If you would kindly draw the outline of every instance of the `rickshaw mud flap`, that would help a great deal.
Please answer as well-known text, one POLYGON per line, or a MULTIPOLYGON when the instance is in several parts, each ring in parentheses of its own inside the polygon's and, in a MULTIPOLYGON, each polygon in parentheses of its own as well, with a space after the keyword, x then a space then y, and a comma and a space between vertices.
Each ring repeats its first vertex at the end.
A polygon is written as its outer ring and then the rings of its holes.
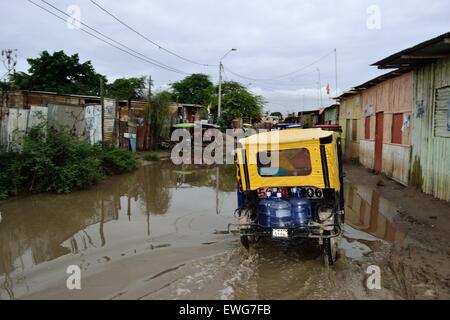
POLYGON ((330 183, 329 176, 327 159, 325 146, 324 145, 320 145, 320 152, 322 167, 324 182, 325 187, 328 188, 330 187, 330 183))
POLYGON ((249 177, 248 166, 246 156, 246 151, 244 150, 243 149, 242 154, 244 172, 245 186, 245 190, 250 190, 250 181, 249 177))
MULTIPOLYGON (((320 234, 321 228, 316 226, 308 226, 309 230, 305 230, 305 228, 301 228, 289 229, 289 234, 287 239, 298 238, 323 239, 329 239, 339 237, 342 233, 342 227, 337 224, 332 225, 327 225, 327 227, 333 227, 338 231, 328 235, 320 234), (311 228, 315 232, 311 232, 311 228)), ((268 237, 272 237, 272 229, 278 229, 276 228, 263 228, 258 225, 251 224, 247 225, 228 224, 228 233, 235 233, 239 232, 241 236, 251 236, 268 237), (232 226, 236 226, 239 228, 236 230, 231 230, 230 227, 232 226)), ((284 227, 279 229, 285 229, 284 227)))

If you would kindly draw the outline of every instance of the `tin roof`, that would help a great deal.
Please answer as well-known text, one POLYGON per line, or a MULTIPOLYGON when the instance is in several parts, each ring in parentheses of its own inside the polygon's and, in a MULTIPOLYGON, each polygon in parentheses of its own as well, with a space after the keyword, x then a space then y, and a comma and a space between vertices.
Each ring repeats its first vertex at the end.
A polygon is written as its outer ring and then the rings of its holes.
POLYGON ((16 90, 12 91, 9 92, 13 93, 25 93, 32 94, 51 95, 58 96, 73 97, 77 98, 94 99, 100 99, 100 97, 98 96, 82 95, 74 94, 60 93, 47 91, 31 90, 16 90))
POLYGON ((292 129, 288 130, 280 130, 264 132, 250 136, 246 138, 240 139, 239 142, 244 145, 254 145, 259 144, 264 145, 280 143, 288 143, 302 141, 306 141, 317 140, 331 136, 334 133, 331 131, 327 131, 319 129, 292 129))
POLYGON ((351 88, 350 90, 344 92, 340 95, 332 99, 336 99, 340 100, 340 99, 349 97, 359 93, 355 88, 351 88))
POLYGON ((412 70, 409 68, 404 68, 400 69, 394 70, 376 77, 362 84, 355 87, 354 90, 357 91, 361 91, 374 86, 385 81, 406 73, 412 70))
POLYGON ((372 64, 372 66, 378 66, 379 69, 406 68, 414 68, 426 64, 431 63, 438 59, 450 57, 450 31, 441 35, 404 50, 400 51, 372 64))

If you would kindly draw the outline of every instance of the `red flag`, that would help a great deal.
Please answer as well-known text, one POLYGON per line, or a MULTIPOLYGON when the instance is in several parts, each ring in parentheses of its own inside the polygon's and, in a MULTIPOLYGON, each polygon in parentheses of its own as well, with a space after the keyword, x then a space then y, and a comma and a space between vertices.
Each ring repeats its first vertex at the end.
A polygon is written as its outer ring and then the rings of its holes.
POLYGON ((319 109, 319 115, 320 115, 325 111, 325 107, 321 106, 319 109))
POLYGON ((327 95, 330 95, 331 87, 330 89, 330 85, 328 82, 326 88, 327 95))

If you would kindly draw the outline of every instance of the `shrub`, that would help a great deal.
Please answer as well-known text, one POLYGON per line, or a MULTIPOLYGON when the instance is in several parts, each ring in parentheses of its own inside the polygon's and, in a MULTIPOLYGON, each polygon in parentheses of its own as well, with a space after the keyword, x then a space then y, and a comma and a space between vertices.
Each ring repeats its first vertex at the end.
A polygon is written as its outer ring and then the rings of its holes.
POLYGON ((34 127, 24 139, 22 153, 23 162, 22 160, 21 174, 24 180, 24 186, 31 191, 43 192, 48 191, 61 193, 86 188, 100 181, 104 176, 101 166, 101 162, 96 156, 94 148, 86 142, 82 141, 71 135, 65 130, 61 130, 57 131, 53 130, 46 132, 34 127))
POLYGON ((144 160, 149 161, 158 161, 160 160, 160 156, 158 154, 154 153, 148 153, 144 155, 144 160))
POLYGON ((16 194, 22 182, 22 178, 20 175, 20 162, 19 154, 15 152, 10 152, 0 151, 0 199, 7 198, 9 195, 16 194))
POLYGON ((95 146, 97 156, 101 162, 101 165, 105 173, 108 175, 118 174, 134 170, 138 167, 138 163, 136 159, 134 154, 128 151, 123 149, 119 149, 113 146, 104 143, 100 143, 95 146))
POLYGON ((20 151, 6 151, 0 152, 0 198, 5 198, 9 195, 16 194, 20 188, 36 192, 54 192, 61 193, 88 188, 102 180, 106 176, 131 171, 137 168, 137 161, 131 152, 103 144, 92 145, 73 136, 66 130, 46 130, 40 125, 32 128, 24 138, 20 151))

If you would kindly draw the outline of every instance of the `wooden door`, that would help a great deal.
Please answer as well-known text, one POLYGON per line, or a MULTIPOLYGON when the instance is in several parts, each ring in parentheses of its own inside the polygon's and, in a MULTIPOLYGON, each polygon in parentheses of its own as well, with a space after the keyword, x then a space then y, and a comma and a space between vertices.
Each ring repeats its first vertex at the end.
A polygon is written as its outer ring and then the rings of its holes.
POLYGON ((374 169, 376 173, 380 173, 382 169, 382 160, 383 138, 383 127, 384 113, 380 112, 376 114, 376 118, 375 139, 375 154, 374 169))
POLYGON ((351 148, 350 144, 351 130, 352 130, 351 125, 351 121, 350 119, 346 119, 346 124, 345 143, 345 155, 344 155, 346 159, 350 159, 351 157, 350 152, 351 148))

